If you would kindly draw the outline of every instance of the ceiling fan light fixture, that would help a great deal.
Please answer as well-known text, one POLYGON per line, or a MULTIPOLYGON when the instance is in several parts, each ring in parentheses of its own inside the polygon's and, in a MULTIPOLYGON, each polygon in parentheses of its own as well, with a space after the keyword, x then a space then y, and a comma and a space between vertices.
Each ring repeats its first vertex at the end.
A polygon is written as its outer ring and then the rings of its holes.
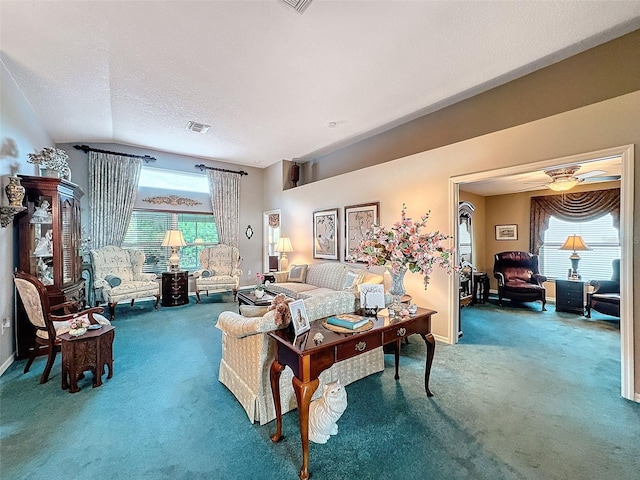
POLYGON ((546 185, 547 187, 555 191, 563 192, 571 189, 577 185, 581 181, 574 177, 566 177, 564 178, 557 178, 552 182, 546 185))

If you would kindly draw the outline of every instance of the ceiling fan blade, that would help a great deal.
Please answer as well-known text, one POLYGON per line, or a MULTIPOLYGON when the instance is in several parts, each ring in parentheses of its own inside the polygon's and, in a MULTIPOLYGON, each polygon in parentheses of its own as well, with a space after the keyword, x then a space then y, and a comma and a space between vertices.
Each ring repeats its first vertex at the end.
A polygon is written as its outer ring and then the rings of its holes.
POLYGON ((592 171, 583 173, 575 175, 575 177, 581 179, 585 179, 591 177, 598 176, 606 173, 605 171, 599 170, 594 170, 592 171))
POLYGON ((614 181, 620 180, 621 176, 622 175, 612 175, 608 176, 599 176, 589 177, 585 179, 584 178, 585 183, 601 182, 605 182, 614 181))

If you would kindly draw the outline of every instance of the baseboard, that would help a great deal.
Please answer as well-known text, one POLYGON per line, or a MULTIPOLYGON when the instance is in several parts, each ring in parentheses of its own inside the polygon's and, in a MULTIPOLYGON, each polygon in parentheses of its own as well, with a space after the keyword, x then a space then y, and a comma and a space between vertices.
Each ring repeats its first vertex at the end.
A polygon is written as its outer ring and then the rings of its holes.
POLYGON ((12 352, 11 356, 0 366, 0 376, 14 363, 15 359, 15 352, 12 352))

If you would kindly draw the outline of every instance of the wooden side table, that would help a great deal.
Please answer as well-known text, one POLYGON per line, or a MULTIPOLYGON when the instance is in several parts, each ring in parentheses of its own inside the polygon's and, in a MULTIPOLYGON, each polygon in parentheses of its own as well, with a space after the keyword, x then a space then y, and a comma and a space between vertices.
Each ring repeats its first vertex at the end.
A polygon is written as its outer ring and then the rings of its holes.
POLYGON ((162 272, 162 296, 161 305, 165 307, 177 306, 184 305, 189 303, 188 292, 188 271, 180 271, 176 272, 162 272))
POLYGON ((108 367, 108 379, 113 377, 113 342, 116 328, 108 324, 96 330, 89 330, 83 335, 78 337, 72 336, 68 333, 60 335, 62 356, 62 389, 69 389, 69 393, 75 393, 80 390, 77 384, 77 380, 85 371, 90 370, 93 374, 93 388, 103 385, 101 377, 104 373, 104 365, 108 367))

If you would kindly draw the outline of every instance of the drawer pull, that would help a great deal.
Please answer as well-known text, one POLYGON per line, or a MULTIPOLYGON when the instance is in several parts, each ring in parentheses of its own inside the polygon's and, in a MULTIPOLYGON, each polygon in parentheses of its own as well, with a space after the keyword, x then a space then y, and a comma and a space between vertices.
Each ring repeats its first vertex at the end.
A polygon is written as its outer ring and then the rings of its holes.
POLYGON ((406 328, 402 327, 397 330, 397 336, 398 336, 402 337, 406 335, 407 331, 406 332, 406 328))
POLYGON ((355 345, 355 350, 359 352, 361 352, 365 350, 366 348, 366 342, 362 341, 355 345))

